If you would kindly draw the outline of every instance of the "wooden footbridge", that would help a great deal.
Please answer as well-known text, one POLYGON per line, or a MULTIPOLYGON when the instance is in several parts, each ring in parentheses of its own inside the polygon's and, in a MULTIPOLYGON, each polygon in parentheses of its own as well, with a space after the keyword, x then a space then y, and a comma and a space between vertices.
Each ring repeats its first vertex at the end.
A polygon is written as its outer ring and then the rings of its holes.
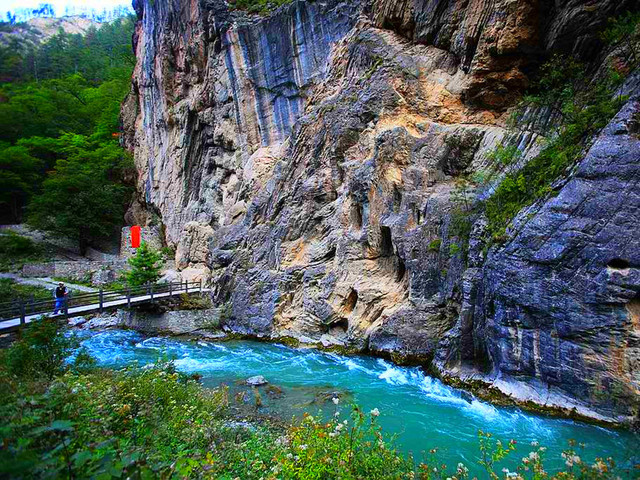
POLYGON ((129 307, 152 302, 158 299, 171 297, 184 294, 200 293, 209 291, 201 282, 175 282, 159 284, 154 284, 117 290, 105 290, 101 289, 96 292, 67 296, 62 305, 62 309, 57 315, 53 314, 56 302, 52 295, 51 300, 26 302, 18 301, 0 303, 0 333, 16 330, 27 324, 44 316, 65 318, 99 312, 100 313, 107 309, 121 307, 129 307))

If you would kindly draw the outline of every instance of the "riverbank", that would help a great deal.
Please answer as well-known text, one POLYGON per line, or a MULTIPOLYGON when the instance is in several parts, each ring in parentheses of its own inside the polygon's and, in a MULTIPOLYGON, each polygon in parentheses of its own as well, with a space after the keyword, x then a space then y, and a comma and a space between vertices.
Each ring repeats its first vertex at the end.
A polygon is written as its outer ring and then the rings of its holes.
POLYGON ((449 386, 469 392, 478 398, 497 406, 516 407, 528 412, 573 420, 606 427, 632 430, 637 429, 637 419, 619 418, 603 415, 568 397, 543 385, 534 386, 508 379, 491 377, 476 371, 459 371, 454 374, 433 368, 427 363, 414 358, 410 359, 378 352, 364 352, 333 344, 326 345, 319 342, 305 342, 293 337, 262 337, 243 334, 219 328, 220 310, 214 308, 186 311, 161 307, 153 311, 130 311, 120 310, 92 317, 86 320, 82 317, 70 320, 70 324, 83 329, 123 328, 136 330, 147 335, 181 336, 197 339, 222 341, 243 340, 252 340, 268 343, 275 343, 295 348, 311 349, 348 356, 359 355, 369 355, 375 358, 381 358, 403 366, 418 366, 428 375, 437 378, 449 386))
MULTIPOLYGON (((50 321, 29 326, 19 341, 0 354, 0 382, 8 395, 0 400, 7 415, 1 422, 10 434, 0 458, 13 469, 28 454, 33 459, 26 468, 43 470, 48 452, 63 440, 70 452, 58 457, 60 469, 70 467, 64 460, 75 455, 84 458, 85 465, 69 465, 77 478, 102 466, 102 460, 137 455, 130 468, 151 468, 157 475, 172 467, 161 458, 170 458, 171 465, 191 465, 180 477, 201 478, 307 478, 302 472, 322 471, 322 478, 432 479, 432 468, 450 467, 447 476, 482 478, 487 467, 477 462, 484 452, 509 445, 509 455, 488 468, 523 472, 527 465, 517 459, 533 450, 551 478, 566 467, 560 454, 581 456, 585 468, 593 469, 589 462, 610 456, 623 468, 630 468, 630 455, 638 454, 630 434, 562 420, 528 415, 518 410, 495 408, 424 375, 419 367, 398 367, 387 361, 365 356, 344 356, 315 349, 296 349, 272 343, 227 339, 223 341, 180 337, 146 336, 132 330, 76 330, 82 348, 72 355, 54 355, 63 362, 55 372, 32 364, 44 360, 28 341, 45 342, 35 349, 55 350, 73 337, 38 333, 38 329, 60 325, 50 321), (39 435, 36 442, 19 448, 18 439, 39 435), (461 461, 470 476, 456 475, 461 461), (574 437, 583 440, 584 447, 568 445, 574 437), (491 431, 493 436, 478 434, 478 430, 491 431), (24 405, 17 400, 26 398, 33 400, 24 405), (367 466, 362 472, 352 465, 367 466), (97 365, 86 364, 91 357, 97 365)), ((592 478, 615 478, 605 460, 606 473, 592 478)))

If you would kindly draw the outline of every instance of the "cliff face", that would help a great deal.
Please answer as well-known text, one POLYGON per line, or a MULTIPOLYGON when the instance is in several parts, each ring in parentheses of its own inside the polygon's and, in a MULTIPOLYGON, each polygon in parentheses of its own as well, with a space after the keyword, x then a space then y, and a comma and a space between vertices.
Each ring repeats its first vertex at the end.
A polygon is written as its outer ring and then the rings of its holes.
POLYGON ((295 1, 266 18, 249 17, 218 0, 141 2, 135 6, 140 19, 135 36, 137 60, 132 92, 123 109, 126 144, 134 151, 139 173, 139 199, 129 212, 130 222, 160 224, 165 242, 177 248, 176 261, 185 278, 210 277, 218 306, 224 305, 223 325, 232 331, 266 337, 294 337, 300 340, 429 362, 451 376, 478 375, 523 398, 524 386, 539 383, 551 402, 568 404, 606 416, 632 415, 640 397, 638 298, 639 291, 638 197, 634 187, 640 178, 635 116, 640 106, 632 100, 595 143, 559 195, 520 215, 520 227, 510 241, 485 253, 475 246, 483 228, 482 219, 473 226, 468 257, 457 251, 461 234, 452 213, 476 194, 460 188, 461 177, 490 167, 490 152, 505 138, 520 146, 524 163, 539 151, 536 133, 506 131, 508 110, 527 88, 529 73, 546 53, 557 50, 587 57, 598 47, 597 28, 632 2, 603 1, 595 11, 586 1, 549 2, 408 0, 404 1, 295 1))

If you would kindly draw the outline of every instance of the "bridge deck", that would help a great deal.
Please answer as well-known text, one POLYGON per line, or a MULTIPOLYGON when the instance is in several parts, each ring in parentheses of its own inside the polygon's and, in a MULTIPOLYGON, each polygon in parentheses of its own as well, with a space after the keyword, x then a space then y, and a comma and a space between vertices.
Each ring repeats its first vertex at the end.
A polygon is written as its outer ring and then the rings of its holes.
MULTIPOLYGON (((131 305, 143 303, 161 298, 165 298, 185 293, 190 294, 210 291, 210 289, 193 290, 194 288, 188 289, 178 289, 171 292, 166 292, 134 296, 129 299, 126 296, 120 299, 104 301, 102 307, 104 309, 126 305, 130 303, 131 305)), ((100 310, 100 303, 77 306, 68 308, 68 317, 97 312, 100 310)), ((12 319, 0 321, 0 334, 19 329, 21 324, 21 319, 18 317, 12 319)), ((37 314, 25 316, 25 323, 29 323, 47 314, 40 313, 37 314)), ((62 313, 55 315, 52 313, 47 315, 54 318, 66 315, 62 313)))

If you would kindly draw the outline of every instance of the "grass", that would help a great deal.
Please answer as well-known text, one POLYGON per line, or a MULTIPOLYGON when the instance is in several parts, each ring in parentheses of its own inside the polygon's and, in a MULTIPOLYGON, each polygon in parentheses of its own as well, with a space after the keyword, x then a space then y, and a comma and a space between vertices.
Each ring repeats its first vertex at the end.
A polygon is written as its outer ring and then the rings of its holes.
POLYGON ((24 264, 40 262, 47 260, 47 255, 43 248, 35 243, 31 239, 22 236, 10 230, 0 230, 0 271, 4 272, 11 271, 15 271, 21 269, 24 264))
POLYGON ((4 278, 0 278, 0 296, 1 302, 19 301, 23 301, 27 302, 32 300, 37 301, 51 300, 53 295, 51 289, 44 287, 22 284, 18 283, 11 279, 4 278))

